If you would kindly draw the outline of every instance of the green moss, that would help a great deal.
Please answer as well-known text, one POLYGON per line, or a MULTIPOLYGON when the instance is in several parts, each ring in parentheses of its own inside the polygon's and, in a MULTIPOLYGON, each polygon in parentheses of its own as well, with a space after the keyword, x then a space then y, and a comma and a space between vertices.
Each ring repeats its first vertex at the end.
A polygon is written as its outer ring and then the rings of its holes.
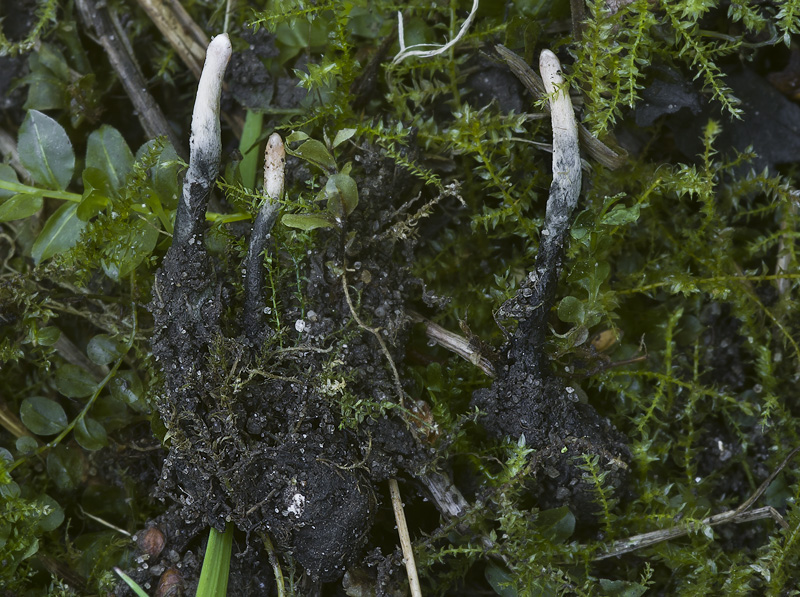
MULTIPOLYGON (((608 137, 638 103, 655 64, 697 79, 724 117, 693 132, 703 145, 696 161, 676 157, 669 149, 663 127, 639 131, 648 139, 644 150, 616 171, 588 162, 585 189, 571 232, 548 348, 563 375, 629 438, 632 457, 630 487, 609 487, 596 459, 580 462, 596 497, 596 523, 581 525, 567 508, 539 510, 526 488, 540 474, 523 439, 496 444, 486 440, 469 407, 470 392, 489 381, 467 363, 427 345, 417 329, 411 346, 433 362, 401 363, 402 378, 414 380, 413 395, 430 403, 437 426, 438 456, 476 487, 463 526, 410 516, 422 581, 434 593, 454 592, 477 579, 502 595, 639 594, 647 588, 666 594, 787 594, 800 567, 799 464, 790 462, 772 493, 758 501, 783 513, 788 529, 768 519, 711 527, 703 518, 739 506, 800 439, 795 392, 800 368, 797 231, 800 224, 794 171, 744 173, 751 155, 730 155, 719 144, 720 133, 742 109, 725 81, 725 67, 800 33, 800 1, 769 3, 635 0, 612 13, 604 1, 589 1, 580 41, 553 20, 568 14, 568 2, 511 2, 505 16, 485 6, 467 36, 447 54, 390 65, 391 45, 363 107, 353 109, 359 78, 395 24, 397 5, 379 0, 349 3, 279 2, 251 16, 251 23, 276 33, 280 54, 268 65, 271 72, 288 73, 301 53, 312 59, 296 77, 307 92, 302 115, 268 122, 283 131, 301 130, 324 145, 344 170, 351 144, 378 152, 414 183, 411 194, 433 202, 416 229, 419 240, 413 271, 431 293, 448 299, 425 313, 453 331, 462 323, 478 338, 500 347, 505 338, 493 315, 514 292, 534 261, 550 182, 550 125, 526 96, 522 113, 504 113, 496 102, 479 106, 468 80, 473 69, 491 69, 476 58, 500 41, 532 60, 545 45, 561 51, 573 94, 582 96, 581 120, 597 135, 608 137), (616 540, 678 525, 692 532, 612 560, 596 561, 616 540), (356 130, 346 144, 334 149, 330 140, 346 128, 356 130), (450 183, 458 183, 458 193, 440 198, 450 183)), ((51 381, 64 358, 53 346, 61 329, 77 342, 80 352, 97 333, 123 337, 131 331, 131 307, 143 316, 155 267, 169 243, 179 160, 161 140, 144 146, 125 181, 92 185, 91 172, 71 181, 72 199, 46 194, 48 213, 74 199, 90 213, 79 242, 34 268, 29 256, 38 231, 33 217, 3 224, 4 236, 16 243, 0 279, 0 358, 3 362, 4 404, 15 417, 28 396, 49 395, 75 420, 81 409, 51 381), (135 270, 138 283, 132 289, 127 272, 135 270), (122 250, 142 241, 136 255, 122 250)), ((95 595, 107 581, 91 562, 124 561, 125 551, 107 537, 89 537, 78 547, 40 524, 47 510, 35 499, 56 482, 45 472, 67 461, 81 474, 90 451, 77 447, 81 457, 42 467, 25 458, 24 447, 4 431, 2 444, 19 466, 1 479, 0 549, 8 585, 46 591, 52 581, 33 565, 36 550, 74 564, 82 558, 95 595)), ((291 344, 277 288, 292 287, 304 315, 301 271, 317 232, 277 227, 274 234, 281 259, 267 256, 269 320, 277 332, 264 361, 291 344)), ((147 402, 157 386, 145 328, 136 333, 124 368, 145 385, 135 401, 105 390, 92 413, 110 435, 147 431, 147 402)), ((243 186, 232 167, 219 187, 231 210, 215 216, 213 240, 224 263, 239 264, 245 245, 230 223, 248 218, 257 209, 259 190, 243 186)), ((407 42, 442 43, 458 30, 469 1, 404 4, 407 42)), ((350 391, 350 376, 332 354, 316 389, 340 407, 342 428, 351 429, 383 415, 387 405, 350 391)), ((317 198, 322 180, 316 171, 287 191, 296 213, 325 213, 317 198)), ((120 508, 115 515, 131 530, 141 526, 155 506, 147 504, 133 512, 120 508)), ((169 87, 169 54, 153 48, 148 54, 169 87)), ((74 487, 58 503, 76 521, 81 502, 74 487)), ((70 127, 75 148, 86 147, 90 130, 70 127)), ((125 487, 124 498, 145 502, 135 487, 125 487)), ((29 39, 42 35, 46 12, 29 39)), ((216 371, 222 379, 232 366, 224 361, 216 371)), ((6 54, 22 48, 0 40, 6 54)), ((234 298, 242 293, 240 280, 233 281, 234 298)), ((148 35, 152 26, 136 21, 148 35)))

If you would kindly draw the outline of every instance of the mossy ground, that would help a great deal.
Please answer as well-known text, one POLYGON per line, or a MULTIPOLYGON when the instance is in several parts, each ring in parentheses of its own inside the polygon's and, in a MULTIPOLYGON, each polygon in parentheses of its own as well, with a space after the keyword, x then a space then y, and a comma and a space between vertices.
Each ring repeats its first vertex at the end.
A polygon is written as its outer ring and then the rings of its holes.
MULTIPOLYGON (((0 398, 0 587, 9 595, 99 595, 115 589, 114 565, 132 572, 152 595, 163 573, 179 567, 187 590, 195 583, 207 525, 237 520, 232 586, 240 595, 274 592, 271 564, 258 532, 274 533, 289 588, 311 590, 301 574, 321 561, 311 548, 330 540, 244 507, 263 492, 276 501, 306 474, 324 479, 338 465, 341 495, 360 493, 363 529, 343 515, 336 520, 359 536, 333 564, 350 566, 346 583, 325 573, 324 595, 404 592, 405 580, 385 479, 398 474, 425 594, 499 595, 794 594, 800 562, 799 463, 791 459, 751 508, 764 517, 712 526, 707 518, 742 505, 800 442, 796 399, 800 352, 796 130, 800 130, 795 74, 799 2, 483 2, 471 30, 445 54, 390 64, 397 47, 397 9, 403 10, 406 43, 440 43, 456 35, 472 2, 285 2, 238 8, 227 23, 236 51, 224 100, 223 173, 211 207, 206 270, 189 269, 209 296, 220 328, 175 350, 198 347, 203 383, 160 370, 158 327, 146 306, 159 294, 155 276, 169 247, 184 149, 145 136, 105 54, 69 4, 40 2, 41 28, 31 12, 3 12, 3 69, 25 77, 2 105, 2 122, 32 180, 9 157, 0 170, 0 342, 3 388, 0 398), (412 309, 469 339, 472 347, 500 368, 515 321, 494 316, 523 284, 536 256, 551 176, 549 119, 495 51, 499 42, 534 65, 541 48, 560 55, 582 123, 625 158, 612 170, 586 153, 583 190, 570 235, 555 304, 547 319, 547 375, 536 379, 588 415, 560 434, 541 427, 561 420, 549 409, 526 437, 497 433, 501 412, 474 411, 530 398, 519 378, 507 396, 473 365, 428 342, 422 325, 409 322, 412 309), (246 110, 264 113, 254 138, 300 130, 319 145, 290 144, 285 211, 321 223, 336 210, 324 189, 328 175, 345 172, 358 182, 359 199, 348 225, 302 230, 278 223, 265 264, 270 341, 256 348, 241 341, 242 259, 257 202, 258 148, 238 144, 246 110), (440 517, 420 479, 436 470, 446 472, 470 503, 458 521, 440 517), (129 536, 155 523, 167 535, 166 549, 149 560, 129 536), (686 533, 608 558, 630 537, 672 528, 686 533), (368 326, 384 329, 405 397, 400 404, 393 371, 368 326), (203 465, 183 489, 180 466, 194 458, 203 465), (312 439, 322 445, 311 466, 298 454, 312 439), (345 274, 354 307, 367 326, 358 325, 341 287, 345 274), (628 471, 622 479, 607 464, 622 453, 628 471), (50 144, 35 144, 32 129, 52 135, 50 144), (598 438, 574 425, 594 420, 598 438), (36 147, 55 160, 43 168, 36 147), (218 492, 202 504, 185 499, 218 492)), ((196 80, 143 11, 124 1, 107 6, 121 18, 153 96, 180 137, 186 139, 196 80)), ((187 4, 190 16, 210 35, 224 28, 225 3, 187 4)))

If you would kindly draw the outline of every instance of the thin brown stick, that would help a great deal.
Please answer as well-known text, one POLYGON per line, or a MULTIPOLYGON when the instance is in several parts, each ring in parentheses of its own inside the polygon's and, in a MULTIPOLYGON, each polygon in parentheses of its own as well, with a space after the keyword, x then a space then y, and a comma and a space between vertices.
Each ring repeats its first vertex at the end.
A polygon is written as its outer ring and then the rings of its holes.
POLYGON ((77 0, 76 4, 83 21, 95 31, 98 43, 104 48, 110 62, 133 105, 145 133, 150 137, 166 136, 179 154, 184 154, 183 144, 167 121, 157 102, 147 90, 144 78, 135 59, 122 41, 125 37, 123 32, 116 29, 109 10, 105 4, 91 0, 77 0))
POLYGON ((393 508, 405 564, 412 597, 422 597, 421 590, 412 547, 405 516, 401 497, 396 479, 390 479, 389 484, 393 508))
POLYGON ((195 77, 199 79, 205 58, 205 52, 210 40, 203 30, 198 26, 179 2, 175 0, 136 0, 178 55, 183 63, 191 70, 195 77))
POLYGON ((407 313, 412 321, 424 324, 427 337, 437 344, 463 358, 479 368, 489 377, 495 377, 495 372, 494 367, 490 360, 481 354, 480 351, 474 349, 466 338, 458 334, 451 332, 426 318, 417 312, 410 310, 407 313))
POLYGON ((776 477, 796 454, 800 451, 799 447, 791 451, 780 464, 749 498, 742 503, 738 508, 707 517, 698 522, 693 522, 681 527, 673 527, 632 536, 628 538, 614 543, 610 550, 594 558, 595 561, 602 560, 632 552, 665 541, 684 536, 705 526, 714 526, 730 522, 739 523, 766 518, 772 518, 785 529, 788 525, 778 512, 768 506, 753 510, 749 509, 761 496, 776 477))

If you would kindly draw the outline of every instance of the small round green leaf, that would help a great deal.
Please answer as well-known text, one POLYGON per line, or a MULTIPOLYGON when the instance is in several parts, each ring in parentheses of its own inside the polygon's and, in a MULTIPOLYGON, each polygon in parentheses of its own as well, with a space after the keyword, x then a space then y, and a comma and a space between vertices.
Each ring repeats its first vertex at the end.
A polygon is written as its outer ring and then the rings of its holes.
POLYGON ((558 310, 557 311, 559 319, 565 322, 579 324, 583 322, 585 315, 585 310, 583 302, 572 296, 567 296, 562 299, 558 306, 558 310))
POLYGON ((91 361, 99 365, 107 365, 118 359, 123 354, 124 344, 106 334, 100 334, 93 337, 89 342, 87 346, 87 355, 91 361))
POLYGON ((18 148, 20 160, 38 184, 53 189, 63 190, 68 186, 74 170, 75 158, 71 143, 63 127, 50 117, 36 110, 30 110, 19 129, 18 148))
POLYGON ((53 346, 59 339, 61 335, 61 332, 59 328, 54 326, 49 326, 38 329, 35 334, 35 339, 37 344, 43 346, 53 346))
POLYGON ((181 192, 179 184, 179 172, 183 166, 180 158, 171 144, 167 144, 161 152, 159 156, 157 164, 151 169, 153 186, 156 192, 153 201, 159 201, 166 209, 176 209, 178 198, 181 192))
POLYGON ((73 448, 71 449, 63 445, 59 445, 49 452, 47 459, 47 471, 48 475, 55 483, 57 487, 63 490, 71 490, 79 486, 83 476, 84 462, 79 449, 73 448))
POLYGON ((358 204, 358 192, 357 185, 354 179, 348 175, 344 174, 337 174, 330 176, 325 186, 326 194, 330 197, 337 195, 341 198, 342 203, 344 207, 345 215, 350 215, 358 204))
POLYGON ((16 440, 15 445, 16 448, 19 453, 25 455, 33 453, 37 449, 38 445, 37 441, 33 437, 25 435, 25 436, 20 437, 16 440))
POLYGON ((74 429, 75 437, 79 445, 85 449, 91 451, 96 451, 108 445, 107 433, 104 427, 97 421, 88 417, 85 417, 76 423, 74 429))
POLYGON ((335 160, 323 143, 314 139, 309 139, 304 142, 295 150, 285 150, 289 153, 307 161, 319 167, 329 171, 336 170, 336 165, 335 160))
POLYGON ((58 368, 55 373, 55 383, 56 387, 61 394, 69 398, 81 398, 89 396, 96 390, 97 384, 88 372, 78 366, 71 364, 66 364, 58 368))
POLYGON ((67 426, 68 422, 67 416, 63 408, 56 402, 48 398, 40 396, 35 396, 24 399, 20 408, 20 418, 25 426, 32 432, 37 435, 52 435, 60 432, 67 426))
POLYGON ((640 215, 640 207, 638 204, 631 207, 626 207, 623 205, 616 205, 607 213, 601 218, 600 223, 604 225, 615 226, 623 226, 637 221, 640 215))
POLYGON ((64 520, 65 516, 63 510, 57 501, 47 494, 44 494, 37 500, 42 507, 47 509, 47 513, 38 523, 39 530, 43 532, 48 532, 54 530, 60 526, 64 520))
POLYGON ((335 136, 331 146, 335 148, 352 137, 356 133, 357 129, 353 128, 346 128, 338 131, 335 136))
POLYGON ((24 194, 17 194, 10 198, 0 205, 0 222, 12 221, 26 218, 34 214, 42 208, 43 200, 41 196, 37 196, 24 194))
POLYGON ((111 396, 127 404, 132 404, 138 401, 141 397, 143 393, 143 385, 139 377, 133 370, 119 371, 109 384, 111 396))
POLYGON ((10 465, 14 462, 15 458, 7 448, 0 447, 0 459, 6 466, 10 465))
POLYGON ((516 597, 519 595, 513 587, 513 577, 506 568, 494 563, 490 563, 486 566, 484 574, 486 579, 491 586, 495 593, 501 597, 516 597))
MULTIPOLYGON (((21 490, 20 486, 15 482, 11 481, 7 483, 0 484, 0 497, 7 499, 13 499, 19 497, 21 490)), ((0 527, 0 547, 2 547, 3 543, 2 527, 0 527)))

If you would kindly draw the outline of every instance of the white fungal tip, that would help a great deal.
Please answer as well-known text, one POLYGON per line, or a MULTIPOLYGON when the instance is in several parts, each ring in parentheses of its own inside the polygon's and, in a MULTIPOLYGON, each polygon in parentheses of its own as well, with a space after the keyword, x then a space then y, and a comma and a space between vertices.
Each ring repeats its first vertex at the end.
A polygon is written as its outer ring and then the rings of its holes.
POLYGON ((207 50, 207 59, 212 53, 230 57, 232 50, 230 40, 226 32, 214 37, 209 44, 207 50))
POLYGON ((561 71, 561 65, 559 59, 552 51, 546 49, 541 52, 539 62, 540 73, 548 93, 554 93, 554 87, 563 84, 564 80, 561 71))
POLYGON ((277 133, 273 133, 269 138, 267 144, 267 150, 270 154, 275 155, 280 155, 280 157, 285 157, 285 151, 283 142, 281 136, 277 133))
POLYGON ((264 191, 267 197, 276 200, 280 199, 283 193, 284 181, 285 157, 285 151, 284 144, 281 137, 278 133, 273 133, 269 138, 266 146, 265 155, 264 180, 264 191))

